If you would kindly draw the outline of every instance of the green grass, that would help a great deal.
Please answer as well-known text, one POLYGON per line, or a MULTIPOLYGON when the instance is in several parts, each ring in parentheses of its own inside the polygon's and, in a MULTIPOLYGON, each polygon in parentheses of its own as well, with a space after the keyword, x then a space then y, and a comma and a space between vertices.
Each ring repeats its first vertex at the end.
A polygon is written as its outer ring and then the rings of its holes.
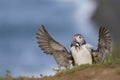
MULTIPOLYGON (((56 73, 56 75, 62 75, 69 74, 79 71, 90 68, 97 67, 106 67, 115 68, 115 67, 116 64, 120 64, 120 59, 116 59, 114 60, 109 61, 111 62, 102 63, 90 65, 91 64, 86 64, 79 66, 78 65, 74 66, 71 70, 70 68, 62 70, 61 71, 56 73)), ((120 72, 120 71, 119 70, 119 72, 120 72)))
POLYGON ((77 71, 84 70, 84 69, 92 67, 93 65, 86 64, 84 65, 79 66, 77 65, 75 66, 71 69, 69 68, 62 70, 61 71, 56 73, 56 75, 61 75, 73 73, 77 71))

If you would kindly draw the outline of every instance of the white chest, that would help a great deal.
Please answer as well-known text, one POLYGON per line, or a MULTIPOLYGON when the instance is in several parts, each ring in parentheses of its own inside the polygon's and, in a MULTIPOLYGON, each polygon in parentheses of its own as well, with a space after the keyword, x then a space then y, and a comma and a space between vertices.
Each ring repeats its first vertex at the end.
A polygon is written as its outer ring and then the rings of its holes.
POLYGON ((80 48, 77 48, 73 47, 75 46, 71 47, 71 52, 75 62, 75 64, 79 65, 84 64, 92 64, 92 58, 91 53, 91 49, 88 49, 86 45, 81 46, 80 48))

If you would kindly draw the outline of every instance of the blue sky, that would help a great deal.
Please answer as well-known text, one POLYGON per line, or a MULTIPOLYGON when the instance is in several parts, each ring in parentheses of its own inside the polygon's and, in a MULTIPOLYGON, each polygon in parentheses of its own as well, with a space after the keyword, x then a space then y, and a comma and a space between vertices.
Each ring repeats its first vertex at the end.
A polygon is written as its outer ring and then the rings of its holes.
POLYGON ((19 76, 31 76, 33 75, 38 76, 41 74, 49 75, 50 74, 54 74, 54 73, 51 69, 52 66, 57 66, 56 62, 55 61, 52 56, 44 54, 39 48, 37 43, 36 40, 36 33, 38 28, 43 24, 45 25, 47 30, 54 39, 59 42, 63 45, 69 50, 70 48, 70 44, 72 40, 73 35, 77 33, 81 33, 86 39, 88 43, 90 43, 95 46, 97 45, 97 30, 96 32, 93 26, 96 26, 90 19, 97 6, 93 0, 0 0, 0 76, 5 76, 5 72, 7 69, 11 71, 12 76, 16 77, 19 76))

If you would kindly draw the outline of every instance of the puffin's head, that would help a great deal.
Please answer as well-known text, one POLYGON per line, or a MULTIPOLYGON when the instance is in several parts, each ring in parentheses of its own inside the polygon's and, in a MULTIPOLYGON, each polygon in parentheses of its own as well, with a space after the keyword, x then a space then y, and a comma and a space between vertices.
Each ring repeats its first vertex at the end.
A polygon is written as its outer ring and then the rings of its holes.
POLYGON ((80 34, 75 34, 73 37, 72 44, 71 42, 71 47, 74 46, 80 46, 86 43, 84 37, 80 34))

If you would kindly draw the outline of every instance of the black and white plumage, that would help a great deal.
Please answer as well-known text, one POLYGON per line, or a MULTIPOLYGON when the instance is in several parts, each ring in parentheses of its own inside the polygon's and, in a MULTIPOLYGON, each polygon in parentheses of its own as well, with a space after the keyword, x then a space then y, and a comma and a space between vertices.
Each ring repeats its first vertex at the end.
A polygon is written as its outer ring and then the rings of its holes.
POLYGON ((39 46, 44 53, 52 55, 55 59, 58 65, 61 66, 68 67, 69 66, 72 59, 71 57, 73 57, 71 55, 64 46, 63 46, 52 38, 46 30, 43 24, 39 30, 38 30, 36 38, 37 38, 37 43, 38 41, 39 46))
POLYGON ((71 51, 75 64, 79 65, 84 64, 92 64, 94 63, 94 59, 96 58, 100 61, 98 62, 103 62, 106 58, 109 53, 110 53, 111 43, 111 39, 109 31, 104 27, 100 27, 99 32, 98 46, 97 50, 93 50, 91 45, 87 43, 86 42, 84 38, 81 34, 76 34, 73 38, 73 40, 71 44, 71 51))
POLYGON ((109 31, 104 27, 100 27, 99 32, 98 46, 97 50, 93 50, 92 46, 90 44, 86 43, 85 39, 84 38, 81 34, 78 34, 74 35, 73 40, 71 44, 70 52, 68 52, 66 48, 52 38, 46 30, 44 26, 42 25, 40 29, 38 30, 36 38, 37 38, 37 43, 38 41, 39 46, 44 53, 52 55, 55 59, 58 65, 60 66, 69 67, 70 63, 79 65, 84 64, 91 64, 95 63, 94 58, 96 58, 100 61, 98 62, 103 62, 106 58, 109 53, 110 53, 111 43, 111 39, 109 31))
POLYGON ((74 35, 74 36, 71 46, 71 51, 75 64, 79 65, 84 64, 92 64, 92 54, 91 56, 92 46, 89 44, 87 44, 84 38, 81 34, 78 34, 74 35))

